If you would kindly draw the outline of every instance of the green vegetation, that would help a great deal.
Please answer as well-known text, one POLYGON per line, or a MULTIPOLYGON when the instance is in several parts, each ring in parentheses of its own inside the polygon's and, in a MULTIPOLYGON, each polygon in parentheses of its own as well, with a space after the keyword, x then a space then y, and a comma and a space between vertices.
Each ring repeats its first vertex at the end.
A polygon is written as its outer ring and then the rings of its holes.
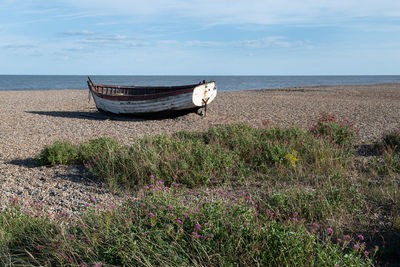
POLYGON ((57 142, 52 146, 45 147, 37 160, 39 164, 51 165, 60 164, 85 164, 96 177, 110 185, 114 189, 119 186, 130 188, 151 183, 149 177, 154 176, 163 178, 168 185, 176 181, 189 187, 219 183, 234 179, 246 179, 253 174, 264 175, 264 179, 270 179, 277 174, 289 177, 298 177, 319 174, 339 175, 348 162, 351 153, 340 144, 329 142, 329 138, 322 135, 317 137, 311 132, 294 128, 282 129, 278 128, 256 129, 244 124, 213 126, 205 133, 179 132, 172 135, 164 135, 148 136, 135 140, 131 146, 122 146, 109 138, 97 138, 76 146, 68 142, 57 142))
POLYGON ((296 217, 286 218, 258 206, 247 194, 235 199, 221 192, 219 197, 211 201, 196 200, 189 202, 185 199, 186 190, 175 187, 167 187, 160 181, 154 185, 147 186, 141 199, 119 207, 108 206, 89 210, 77 220, 57 217, 50 219, 37 207, 23 210, 18 206, 10 208, 0 214, 0 252, 0 263, 6 265, 9 261, 16 265, 59 265, 88 266, 104 264, 132 266, 142 265, 169 266, 219 266, 242 265, 282 266, 289 265, 304 266, 323 265, 336 266, 371 266, 372 262, 362 241, 363 237, 343 237, 343 242, 333 242, 333 229, 323 229, 316 225, 309 227, 297 221, 296 217), (319 230, 326 234, 321 240, 318 234, 319 230))
MULTIPOLYGON (((302 266, 369 266, 380 262, 389 263, 400 260, 397 248, 383 244, 374 236, 376 232, 395 239, 400 230, 400 169, 399 132, 389 133, 374 148, 382 156, 371 157, 364 164, 359 163, 355 149, 356 132, 348 122, 341 122, 329 115, 324 115, 310 130, 270 127, 260 129, 251 127, 243 123, 213 126, 205 132, 179 132, 169 135, 146 136, 135 140, 127 147, 107 137, 96 138, 77 145, 67 142, 57 142, 44 148, 36 160, 39 165, 82 164, 98 179, 109 185, 111 190, 130 190, 138 195, 138 200, 119 207, 100 207, 94 203, 89 204, 94 206, 74 220, 58 216, 47 216, 40 206, 24 207, 14 205, 0 215, 0 265, 11 262, 16 265, 92 265, 96 264, 185 266, 190 265, 215 265, 276 266, 296 264, 302 266), (375 244, 381 247, 376 254, 375 244)), ((389 243, 396 244, 399 240, 393 239, 389 243)))
POLYGON ((37 160, 37 164, 41 165, 45 165, 50 164, 50 165, 65 164, 70 164, 77 160, 78 155, 78 151, 75 145, 70 142, 66 141, 67 142, 56 141, 53 145, 45 147, 41 152, 37 160))
POLYGON ((398 131, 394 131, 388 134, 383 137, 382 146, 390 147, 391 149, 392 150, 397 153, 400 153, 400 130, 396 130, 398 131))
POLYGON ((316 135, 321 135, 326 137, 334 143, 351 150, 356 133, 356 131, 350 124, 347 120, 343 121, 337 121, 334 115, 328 114, 323 114, 316 124, 312 127, 311 132, 316 135))
POLYGON ((389 133, 383 136, 382 141, 375 144, 374 147, 382 156, 371 161, 367 169, 367 171, 371 172, 377 175, 388 175, 394 177, 399 177, 400 171, 400 130, 389 133))

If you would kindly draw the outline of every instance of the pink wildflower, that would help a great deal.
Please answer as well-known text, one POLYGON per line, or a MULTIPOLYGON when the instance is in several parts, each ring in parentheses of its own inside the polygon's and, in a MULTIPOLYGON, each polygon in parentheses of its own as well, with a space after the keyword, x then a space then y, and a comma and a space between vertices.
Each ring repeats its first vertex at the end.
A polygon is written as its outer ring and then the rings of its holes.
POLYGON ((201 230, 201 226, 198 222, 196 225, 195 223, 194 231, 200 231, 201 230))
POLYGON ((332 228, 327 228, 327 232, 329 235, 333 235, 334 231, 332 228))
POLYGON ((364 240, 364 236, 360 234, 359 236, 358 234, 358 237, 360 240, 364 240))
POLYGON ((192 232, 192 235, 196 238, 201 238, 202 236, 196 233, 197 232, 192 232))

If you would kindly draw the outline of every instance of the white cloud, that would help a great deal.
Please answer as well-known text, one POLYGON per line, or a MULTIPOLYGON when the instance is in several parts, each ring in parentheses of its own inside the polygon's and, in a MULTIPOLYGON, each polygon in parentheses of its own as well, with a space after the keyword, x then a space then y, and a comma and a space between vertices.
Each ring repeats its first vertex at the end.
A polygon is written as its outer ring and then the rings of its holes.
POLYGON ((151 43, 134 38, 129 36, 116 34, 108 34, 93 32, 86 30, 80 31, 70 31, 64 32, 59 34, 60 37, 65 38, 69 40, 69 46, 62 51, 69 52, 78 52, 80 51, 85 52, 102 49, 109 48, 117 48, 127 49, 137 47, 143 47, 150 46, 151 43))
POLYGON ((37 48, 37 46, 36 45, 26 44, 10 43, 12 44, 0 44, 0 48, 10 50, 27 50, 35 48, 37 48))
POLYGON ((247 40, 239 41, 234 43, 235 46, 243 48, 255 49, 272 48, 283 48, 281 49, 297 48, 310 49, 314 48, 313 44, 310 41, 306 40, 290 40, 288 37, 284 36, 271 36, 259 39, 247 40))
POLYGON ((23 10, 17 13, 24 14, 29 14, 42 15, 52 13, 59 11, 59 9, 57 8, 49 8, 45 9, 35 9, 23 10))
POLYGON ((257 39, 239 39, 235 41, 220 41, 198 40, 194 39, 184 41, 180 40, 162 40, 151 38, 146 40, 127 35, 111 34, 107 34, 83 30, 81 31, 71 31, 60 33, 59 36, 63 38, 67 38, 71 47, 64 50, 67 51, 83 51, 93 49, 117 48, 128 49, 136 47, 170 47, 191 48, 236 48, 253 49, 276 48, 302 48, 309 49, 313 47, 310 41, 304 40, 294 40, 285 36, 269 36, 257 39))
POLYGON ((193 40, 184 42, 184 45, 191 47, 237 47, 251 49, 255 49, 272 48, 276 47, 281 48, 293 48, 300 47, 304 48, 309 49, 313 47, 309 41, 303 41, 299 40, 293 41, 288 39, 288 37, 282 36, 271 36, 258 39, 244 40, 228 42, 203 41, 193 40))
POLYGON ((94 35, 97 33, 95 32, 91 32, 87 30, 83 30, 81 31, 69 31, 61 33, 61 35, 66 36, 85 36, 94 35))
POLYGON ((245 23, 273 24, 278 23, 303 23, 312 22, 316 20, 339 21, 360 17, 396 17, 400 16, 400 1, 386 0, 366 0, 362 1, 358 0, 305 0, 301 1, 295 0, 249 0, 245 1, 239 0, 151 0, 144 1, 140 0, 116 0, 112 1, 106 0, 62 0, 77 7, 106 12, 110 15, 118 15, 122 14, 131 15, 160 15, 173 17, 178 16, 182 18, 195 18, 203 22, 207 21, 211 24, 226 23, 240 24, 245 23))
POLYGON ((251 40, 246 40, 238 42, 237 43, 238 47, 252 48, 256 48, 271 47, 275 46, 280 47, 291 47, 292 45, 288 40, 287 42, 287 38, 283 36, 272 36, 270 37, 266 37, 261 39, 251 40))
POLYGON ((213 47, 220 46, 224 45, 224 44, 220 42, 210 41, 202 41, 195 40, 191 41, 187 41, 184 43, 188 46, 193 47, 213 47))

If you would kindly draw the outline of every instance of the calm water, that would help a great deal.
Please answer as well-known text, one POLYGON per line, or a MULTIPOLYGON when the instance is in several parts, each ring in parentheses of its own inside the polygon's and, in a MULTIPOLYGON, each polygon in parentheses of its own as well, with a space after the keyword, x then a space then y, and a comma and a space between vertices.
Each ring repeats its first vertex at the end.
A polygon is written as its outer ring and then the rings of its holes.
MULTIPOLYGON (((394 83, 400 83, 400 75, 390 76, 375 76, 371 75, 361 76, 102 76, 94 75, 90 77, 95 83, 127 85, 180 85, 197 83, 203 80, 216 80, 219 91, 232 91, 275 88, 309 85, 332 85, 355 84, 394 83)), ((86 84, 87 76, 81 75, 0 75, 0 90, 40 90, 57 89, 61 90, 66 89, 88 89, 86 84)))

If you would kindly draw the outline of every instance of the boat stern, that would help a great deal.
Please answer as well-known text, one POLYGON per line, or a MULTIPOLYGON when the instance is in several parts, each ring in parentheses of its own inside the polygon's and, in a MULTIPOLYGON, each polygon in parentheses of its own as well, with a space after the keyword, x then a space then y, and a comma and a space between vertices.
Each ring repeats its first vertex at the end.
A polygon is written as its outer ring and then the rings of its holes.
POLYGON ((215 98, 217 94, 217 86, 215 81, 210 81, 212 82, 208 82, 201 84, 200 84, 194 88, 193 94, 192 101, 195 106, 201 107, 212 102, 215 98))

